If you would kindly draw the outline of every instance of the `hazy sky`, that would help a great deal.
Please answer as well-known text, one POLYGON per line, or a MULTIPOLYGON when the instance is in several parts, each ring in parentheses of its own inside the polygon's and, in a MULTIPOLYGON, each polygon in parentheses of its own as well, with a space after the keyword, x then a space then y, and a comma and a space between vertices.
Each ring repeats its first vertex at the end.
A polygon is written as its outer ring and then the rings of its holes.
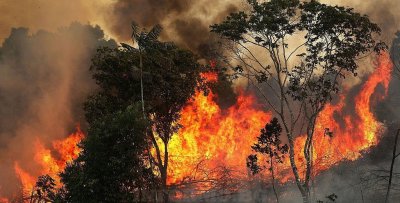
MULTIPOLYGON (((165 27, 164 38, 175 41, 183 41, 182 45, 197 49, 201 44, 193 42, 193 35, 195 35, 197 41, 208 40, 209 39, 198 35, 207 35, 208 26, 221 20, 229 12, 233 11, 244 4, 245 0, 0 0, 0 12, 2 16, 0 19, 0 43, 10 34, 11 27, 27 27, 33 33, 40 29, 44 29, 50 31, 54 31, 61 27, 65 27, 75 21, 85 24, 89 23, 93 25, 98 24, 105 32, 107 36, 117 39, 119 41, 125 41, 129 39, 130 29, 130 21, 135 20, 144 25, 149 26, 157 23, 161 23, 165 27), (196 44, 185 43, 185 40, 196 44)), ((321 2, 353 7, 359 12, 367 14, 376 22, 380 24, 384 31, 385 39, 390 40, 395 32, 400 26, 400 4, 395 0, 323 0, 321 2)))

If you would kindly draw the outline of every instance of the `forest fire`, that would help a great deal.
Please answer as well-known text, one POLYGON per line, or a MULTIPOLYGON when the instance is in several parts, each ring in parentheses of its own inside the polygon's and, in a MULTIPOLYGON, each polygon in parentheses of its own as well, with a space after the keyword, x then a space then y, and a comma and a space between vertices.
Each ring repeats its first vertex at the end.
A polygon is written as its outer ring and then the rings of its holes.
MULTIPOLYGON (((250 146, 254 143, 262 127, 272 118, 272 113, 260 110, 259 105, 254 97, 240 91, 236 104, 223 111, 212 99, 217 96, 211 93, 206 96, 201 92, 197 92, 193 100, 183 109, 180 121, 184 127, 173 137, 170 143, 170 175, 168 180, 169 184, 177 184, 181 181, 190 178, 195 179, 199 172, 196 168, 200 163, 207 167, 209 171, 220 166, 232 167, 243 175, 247 175, 246 158, 251 152, 250 146)), ((313 140, 315 146, 313 151, 314 175, 329 168, 338 163, 345 160, 355 160, 361 157, 363 152, 378 143, 383 127, 375 118, 372 109, 373 105, 371 97, 374 93, 377 86, 381 84, 387 92, 390 80, 392 65, 388 54, 384 54, 379 57, 376 69, 362 85, 362 88, 349 105, 345 103, 346 93, 341 94, 338 104, 328 104, 317 120, 315 136, 313 140), (355 114, 345 113, 344 108, 354 105, 355 114), (343 119, 342 124, 335 120, 335 115, 343 119), (332 135, 326 134, 327 129, 332 135)), ((293 176, 291 172, 289 160, 285 159, 283 164, 278 165, 276 170, 278 179, 283 183, 291 180, 293 176)), ((295 141, 295 147, 297 164, 302 167, 305 163, 301 150, 304 146, 305 136, 300 136, 295 141)), ((299 172, 304 175, 304 170, 299 172)), ((386 95, 381 95, 381 99, 386 95)), ((199 177, 203 179, 207 177, 199 177)))
MULTIPOLYGON (((373 146, 378 144, 380 135, 384 129, 381 123, 377 121, 374 115, 373 110, 374 103, 372 97, 377 86, 382 85, 385 91, 383 95, 379 95, 378 99, 382 99, 386 96, 391 76, 393 65, 388 55, 385 53, 379 56, 377 66, 375 70, 362 85, 361 89, 351 104, 345 102, 346 97, 346 93, 340 95, 340 101, 335 105, 330 104, 321 112, 316 124, 314 143, 314 152, 313 156, 314 168, 314 175, 322 171, 328 169, 341 161, 348 160, 352 161, 361 157, 363 152, 373 146), (346 105, 350 106, 354 105, 355 115, 342 112, 346 105), (344 125, 335 120, 335 113, 343 120, 344 125), (327 135, 326 130, 332 131, 332 135, 327 135)), ((296 150, 299 150, 304 143, 304 137, 301 137, 296 140, 296 150)), ((302 157, 297 157, 298 163, 305 164, 302 157)), ((296 154, 303 154, 299 152, 296 154)))
POLYGON ((36 182, 38 176, 47 174, 55 179, 56 183, 60 183, 58 175, 65 167, 67 163, 77 158, 80 152, 80 150, 77 145, 81 140, 84 136, 84 135, 79 126, 76 127, 76 132, 71 134, 63 140, 56 140, 52 142, 52 150, 45 148, 45 147, 40 140, 37 140, 35 144, 36 153, 34 155, 33 160, 39 165, 41 169, 38 173, 31 173, 23 169, 17 161, 14 162, 14 166, 15 172, 21 183, 24 194, 30 194, 36 182))
MULTIPOLYGON (((252 153, 250 146, 254 143, 262 128, 272 117, 272 113, 261 110, 261 106, 254 96, 239 90, 236 103, 227 109, 221 109, 213 99, 218 96, 211 92, 207 96, 200 91, 195 92, 194 97, 182 111, 180 121, 183 126, 177 134, 173 136, 169 144, 170 159, 168 183, 172 185, 190 178, 194 179, 198 178, 203 179, 205 174, 211 175, 212 170, 219 167, 226 167, 236 170, 238 178, 248 178, 248 173, 246 167, 246 156, 252 153), (200 174, 200 167, 204 174, 200 174)), ((381 100, 386 94, 390 80, 392 65, 388 55, 384 54, 379 57, 376 69, 362 85, 362 88, 352 101, 354 104, 355 114, 346 113, 344 109, 349 107, 346 101, 346 92, 339 96, 339 102, 327 105, 317 120, 313 156, 314 167, 313 175, 317 174, 344 160, 355 160, 361 157, 362 153, 378 143, 383 127, 375 118, 372 109, 373 105, 371 96, 374 95, 375 89, 378 85, 382 85, 385 90, 385 95, 378 95, 381 100), (334 120, 335 116, 341 118, 341 122, 334 120), (328 136, 326 130, 332 133, 328 136)), ((51 150, 46 148, 39 139, 35 144, 36 148, 34 160, 41 168, 40 173, 31 173, 21 167, 20 163, 15 161, 14 166, 15 172, 21 183, 25 194, 29 194, 33 189, 37 175, 49 174, 59 183, 58 173, 65 169, 66 163, 76 158, 81 150, 76 146, 84 136, 78 125, 76 132, 61 140, 54 141, 51 150)), ((282 184, 292 179, 289 160, 285 159, 283 164, 276 165, 277 177, 282 184)), ((302 136, 296 139, 295 143, 296 159, 299 167, 305 164, 301 151, 306 137, 302 136)), ((216 81, 218 76, 208 73, 202 76, 209 81, 216 81)), ((300 170, 300 175, 305 172, 300 170)))
POLYGON ((0 3, 4 15, 0 22, 0 196, 0 203, 23 202, 274 202, 282 203, 301 202, 397 202, 400 196, 400 90, 400 5, 394 1, 330 0, 223 0, 219 1, 199 0, 189 4, 185 1, 107 0, 96 1, 4 0, 0 3))

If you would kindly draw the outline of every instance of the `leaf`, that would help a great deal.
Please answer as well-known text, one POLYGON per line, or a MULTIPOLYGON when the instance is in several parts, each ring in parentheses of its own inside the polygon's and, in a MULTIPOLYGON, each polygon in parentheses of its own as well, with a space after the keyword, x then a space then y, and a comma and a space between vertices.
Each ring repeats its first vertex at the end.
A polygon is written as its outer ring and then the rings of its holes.
POLYGON ((157 40, 160 35, 161 31, 162 33, 163 27, 162 29, 161 25, 158 24, 156 25, 151 29, 147 35, 147 39, 153 41, 157 40))
POLYGON ((135 49, 131 46, 125 43, 120 43, 122 47, 130 51, 134 50, 135 49))
POLYGON ((139 37, 139 27, 136 22, 133 21, 131 24, 132 31, 131 38, 135 40, 137 40, 139 37))

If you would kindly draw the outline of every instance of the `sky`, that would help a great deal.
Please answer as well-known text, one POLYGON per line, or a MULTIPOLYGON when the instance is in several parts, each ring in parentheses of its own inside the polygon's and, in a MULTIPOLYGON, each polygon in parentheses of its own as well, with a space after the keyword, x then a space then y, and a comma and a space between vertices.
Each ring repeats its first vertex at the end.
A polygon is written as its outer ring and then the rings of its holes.
MULTIPOLYGON (((118 40, 127 39, 129 35, 125 36, 123 35, 129 32, 129 22, 134 19, 148 26, 155 23, 160 23, 168 27, 172 28, 183 21, 187 23, 195 23, 194 19, 200 19, 196 24, 210 23, 216 23, 215 20, 221 20, 220 14, 224 14, 228 11, 233 11, 237 7, 244 5, 244 0, 136 0, 2 0, 0 3, 0 11, 2 14, 0 21, 0 41, 3 41, 10 33, 11 27, 28 27, 32 33, 40 29, 52 31, 76 21, 81 23, 98 24, 105 30, 106 34, 118 40)), ((394 0, 321 0, 325 3, 334 4, 356 8, 357 11, 368 14, 377 22, 382 25, 384 30, 391 32, 394 27, 399 27, 400 20, 399 15, 400 4, 394 0)))

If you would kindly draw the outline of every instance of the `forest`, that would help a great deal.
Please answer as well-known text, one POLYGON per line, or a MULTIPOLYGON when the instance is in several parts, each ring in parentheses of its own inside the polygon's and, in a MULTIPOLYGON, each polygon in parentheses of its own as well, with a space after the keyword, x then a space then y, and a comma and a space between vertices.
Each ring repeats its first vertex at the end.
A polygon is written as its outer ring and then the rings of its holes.
POLYGON ((0 3, 0 10, 4 18, 0 22, 0 203, 14 203, 181 202, 269 202, 286 203, 377 202, 394 203, 400 201, 400 140, 400 23, 399 4, 392 0, 351 1, 333 0, 197 0, 136 0, 66 1, 36 0, 16 1, 6 0, 0 3))

